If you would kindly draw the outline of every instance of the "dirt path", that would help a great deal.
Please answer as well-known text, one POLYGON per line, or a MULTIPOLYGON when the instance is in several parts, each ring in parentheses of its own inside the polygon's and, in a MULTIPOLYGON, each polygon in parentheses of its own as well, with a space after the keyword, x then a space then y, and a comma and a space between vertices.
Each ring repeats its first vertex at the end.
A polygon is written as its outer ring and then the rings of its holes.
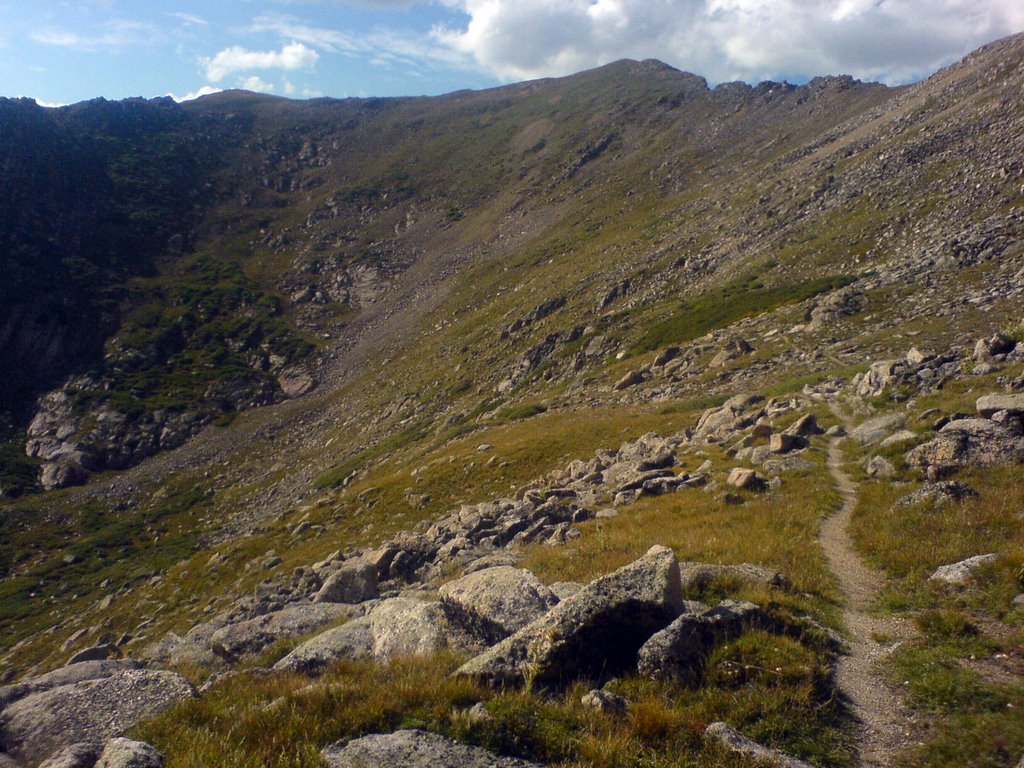
POLYGON ((831 569, 839 580, 845 599, 843 619, 850 634, 850 653, 839 660, 836 673, 838 687, 848 699, 863 728, 860 745, 860 764, 866 768, 884 768, 892 764, 894 758, 906 744, 910 734, 911 716, 898 695, 884 681, 877 662, 913 633, 911 627, 902 619, 874 616, 868 612, 883 585, 883 575, 868 567, 854 550, 849 525, 857 498, 857 487, 843 469, 840 437, 830 443, 828 455, 828 468, 843 496, 842 508, 824 522, 820 534, 820 541, 831 569))

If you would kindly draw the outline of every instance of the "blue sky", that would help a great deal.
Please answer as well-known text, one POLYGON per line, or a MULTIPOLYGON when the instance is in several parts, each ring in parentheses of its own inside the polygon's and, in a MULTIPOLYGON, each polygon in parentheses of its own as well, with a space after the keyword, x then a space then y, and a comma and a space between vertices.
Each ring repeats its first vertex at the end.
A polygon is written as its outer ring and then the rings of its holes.
POLYGON ((1007 0, 0 0, 0 96, 30 96, 45 104, 64 104, 99 96, 114 98, 171 94, 180 99, 220 89, 241 87, 294 98, 436 94, 464 88, 480 88, 536 77, 564 75, 621 58, 657 58, 712 81, 786 79, 797 82, 819 74, 844 74, 896 84, 921 78, 988 41, 1024 29, 1024 1, 1007 0))

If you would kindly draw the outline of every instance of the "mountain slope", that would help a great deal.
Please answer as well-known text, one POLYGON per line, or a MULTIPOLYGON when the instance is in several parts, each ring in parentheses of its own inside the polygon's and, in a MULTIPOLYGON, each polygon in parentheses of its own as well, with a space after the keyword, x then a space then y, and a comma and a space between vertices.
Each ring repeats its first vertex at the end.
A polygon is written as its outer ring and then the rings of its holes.
MULTIPOLYGON (((4 493, 59 488, 4 501, 2 563, 4 661, 20 674, 59 662, 80 637, 130 630, 133 656, 171 631, 183 633, 216 614, 253 610, 242 596, 290 585, 290 570, 385 541, 458 508, 550 482, 577 461, 648 432, 677 435, 705 410, 742 391, 778 396, 776 421, 817 408, 811 395, 838 392, 875 360, 903 357, 911 343, 951 368, 860 395, 859 409, 932 399, 945 413, 971 406, 969 388, 1006 386, 1019 375, 1012 361, 961 380, 970 360, 944 351, 1019 325, 1024 285, 1024 37, 996 42, 921 83, 898 89, 827 77, 802 86, 725 84, 709 90, 702 79, 654 62, 620 62, 575 76, 428 99, 286 100, 232 91, 189 102, 92 102, 52 111, 24 101, 1 101, 3 183, 3 338, 5 432, 4 493)), ((822 446, 813 444, 811 465, 769 500, 733 507, 726 497, 649 498, 620 520, 589 527, 569 549, 531 549, 529 566, 547 579, 589 580, 662 542, 693 559, 757 563, 785 571, 809 597, 778 597, 785 607, 834 623, 837 594, 814 548, 816 526, 832 502, 822 446), (774 540, 783 530, 800 546, 774 540), (726 535, 710 519, 730 520, 726 535)), ((815 752, 844 728, 843 713, 831 711, 800 754, 848 765, 851 751, 815 752)), ((685 467, 730 461, 751 443, 687 448, 685 467)), ((1012 531, 1005 509, 996 528, 980 528, 971 544, 991 544, 990 530, 1012 531)), ((873 541, 870 557, 891 556, 873 541)))

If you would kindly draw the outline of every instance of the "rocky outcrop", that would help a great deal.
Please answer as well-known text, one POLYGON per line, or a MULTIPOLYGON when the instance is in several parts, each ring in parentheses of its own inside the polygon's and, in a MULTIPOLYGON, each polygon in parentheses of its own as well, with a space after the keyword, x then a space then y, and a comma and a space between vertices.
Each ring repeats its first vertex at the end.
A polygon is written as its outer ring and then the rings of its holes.
POLYGON ((678 616, 684 605, 677 561, 670 549, 654 546, 644 557, 592 583, 557 605, 546 614, 462 666, 456 673, 497 684, 531 682, 556 685, 584 676, 612 675, 635 666, 636 652, 650 636, 678 616))
POLYGON ((197 693, 181 675, 166 671, 138 669, 122 669, 106 676, 55 686, 23 697, 6 706, 0 714, 0 730, 3 740, 3 750, 18 759, 40 762, 62 747, 81 742, 99 742, 122 735, 143 719, 155 715, 176 703, 193 697, 197 693))
POLYGON ((403 730, 388 734, 375 734, 327 747, 321 753, 328 768, 368 768, 372 766, 391 766, 405 768, 512 768, 541 768, 536 764, 517 759, 497 756, 481 748, 462 744, 442 736, 419 730, 403 730))

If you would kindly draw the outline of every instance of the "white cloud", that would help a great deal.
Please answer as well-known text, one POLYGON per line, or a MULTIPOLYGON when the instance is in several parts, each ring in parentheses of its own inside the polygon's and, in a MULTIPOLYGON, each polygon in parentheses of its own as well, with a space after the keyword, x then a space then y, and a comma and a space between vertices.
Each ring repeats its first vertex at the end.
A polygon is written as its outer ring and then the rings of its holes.
POLYGON ((238 82, 238 87, 245 90, 263 93, 273 93, 275 89, 274 84, 263 81, 259 76, 253 75, 244 78, 240 78, 238 82))
POLYGON ((471 57, 483 67, 505 81, 566 74, 621 58, 658 58, 680 68, 702 74, 714 82, 849 73, 861 78, 903 82, 931 71, 987 41, 1024 29, 1024 4, 1018 0, 443 0, 449 7, 462 11, 470 18, 464 27, 436 27, 432 35, 439 44, 471 57))
POLYGON ((325 51, 355 57, 366 58, 376 65, 386 66, 400 63, 419 67, 423 63, 462 67, 474 66, 473 58, 455 48, 435 39, 384 29, 358 35, 332 29, 310 26, 291 16, 279 14, 266 14, 255 18, 248 31, 258 33, 271 32, 283 38, 301 42, 325 51))
POLYGON ((238 46, 233 46, 219 52, 212 59, 203 60, 208 80, 218 82, 228 74, 256 69, 279 69, 288 70, 313 69, 319 57, 318 52, 298 41, 283 46, 280 51, 251 51, 238 46))
POLYGON ((106 22, 94 33, 85 33, 64 29, 49 27, 34 31, 29 34, 30 39, 43 44, 74 49, 87 52, 102 49, 118 48, 152 41, 156 35, 156 27, 147 23, 123 19, 106 22))
POLYGON ((174 12, 167 15, 169 15, 177 19, 182 23, 188 26, 206 26, 210 23, 205 19, 199 16, 190 13, 180 12, 174 12))
POLYGON ((211 86, 203 86, 195 91, 179 96, 172 93, 165 94, 180 103, 181 102, 193 100, 202 96, 208 95, 221 92, 222 89, 211 86))

